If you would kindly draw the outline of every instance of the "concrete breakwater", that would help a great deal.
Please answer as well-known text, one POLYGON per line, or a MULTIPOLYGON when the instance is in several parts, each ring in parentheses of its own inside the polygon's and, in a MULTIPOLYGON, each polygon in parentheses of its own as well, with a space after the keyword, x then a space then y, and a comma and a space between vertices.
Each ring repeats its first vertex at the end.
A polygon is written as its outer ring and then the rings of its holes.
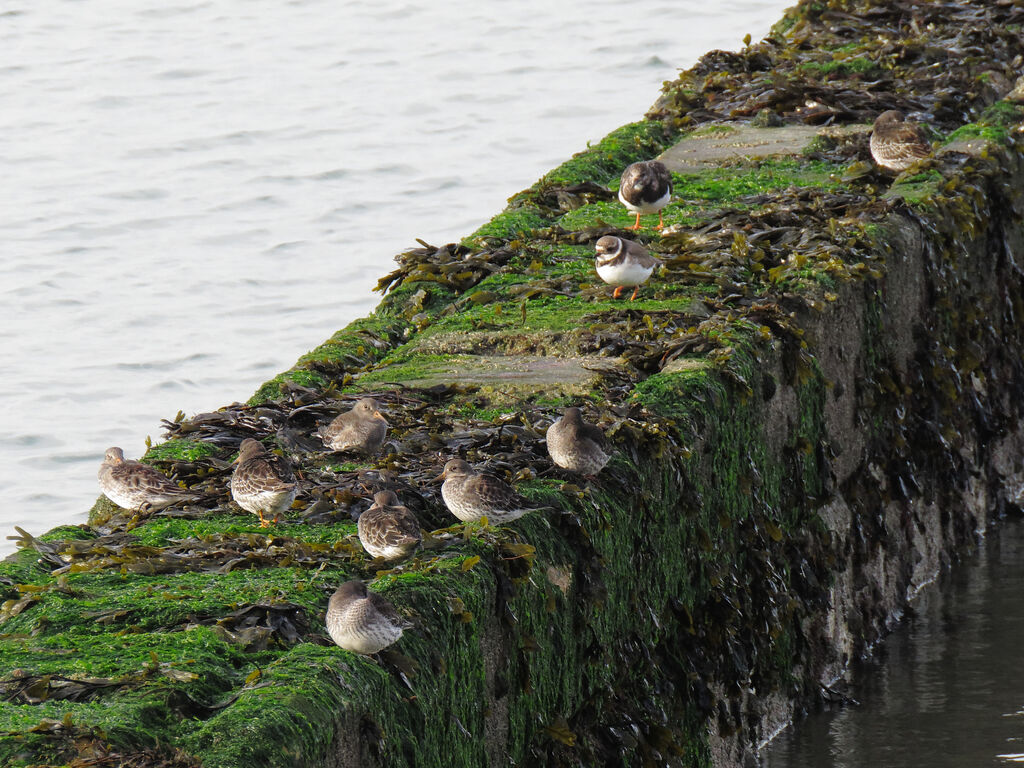
POLYGON ((101 499, 86 525, 25 538, 21 552, 1 565, 0 759, 11 764, 237 765, 738 765, 775 727, 815 700, 851 657, 882 636, 911 593, 1016 499, 1021 480, 1022 290, 1021 108, 1004 98, 1018 73, 1022 13, 1011 4, 803 3, 788 13, 769 38, 738 53, 713 52, 667 87, 646 120, 624 127, 553 170, 463 243, 410 250, 380 285, 387 292, 375 314, 338 332, 243 404, 167 423, 168 439, 146 458, 207 495, 211 503, 134 518, 101 499), (664 234, 638 233, 665 263, 635 302, 613 301, 593 273, 593 242, 632 223, 612 191, 624 165, 662 153, 678 174, 664 234), (455 529, 430 478, 455 454, 504 474, 545 510, 498 529, 455 529), (228 464, 245 436, 275 444, 300 467, 302 495, 287 520, 266 530, 227 503, 228 464), (372 660, 337 649, 324 637, 323 614, 332 588, 349 578, 368 578, 413 624, 391 654, 372 660), (392 488, 433 534, 418 557, 385 570, 361 553, 350 517, 380 487, 392 488), (935 161, 892 182, 866 164, 866 123, 889 107, 922 112, 938 134, 935 161), (544 428, 569 404, 577 404, 610 435, 616 456, 594 482, 552 471, 542 443, 544 428), (380 461, 350 462, 324 453, 312 431, 366 392, 385 405, 392 428, 389 449, 380 461))

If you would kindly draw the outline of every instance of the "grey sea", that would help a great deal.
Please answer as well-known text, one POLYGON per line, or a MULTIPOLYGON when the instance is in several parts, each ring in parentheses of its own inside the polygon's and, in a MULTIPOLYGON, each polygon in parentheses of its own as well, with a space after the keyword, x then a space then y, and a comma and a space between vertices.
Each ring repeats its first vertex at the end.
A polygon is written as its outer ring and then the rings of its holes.
POLYGON ((11 0, 0 7, 0 292, 4 314, 0 327, 0 554, 13 551, 14 525, 38 534, 60 523, 81 523, 98 492, 95 473, 106 447, 120 445, 131 459, 143 453, 146 435, 160 439, 160 418, 196 413, 248 398, 255 388, 350 321, 372 310, 379 297, 370 290, 398 253, 422 240, 439 244, 463 237, 503 208, 506 198, 608 131, 641 117, 665 81, 712 48, 739 49, 745 34, 762 38, 789 3, 771 0, 640 2, 522 0, 510 3, 293 0, 289 2, 154 2, 147 0, 11 0))

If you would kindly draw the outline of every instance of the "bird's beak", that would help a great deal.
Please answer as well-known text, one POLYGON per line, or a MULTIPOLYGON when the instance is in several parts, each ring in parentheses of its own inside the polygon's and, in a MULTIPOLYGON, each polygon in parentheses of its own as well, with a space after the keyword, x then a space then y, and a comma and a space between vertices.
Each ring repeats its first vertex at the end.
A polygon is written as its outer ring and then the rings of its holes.
POLYGON ((375 410, 374 414, 373 414, 375 418, 379 418, 383 420, 387 423, 386 420, 382 414, 379 410, 375 410))
POLYGON ((442 473, 435 477, 430 480, 430 482, 437 482, 442 481, 446 479, 446 472, 442 470, 442 473))

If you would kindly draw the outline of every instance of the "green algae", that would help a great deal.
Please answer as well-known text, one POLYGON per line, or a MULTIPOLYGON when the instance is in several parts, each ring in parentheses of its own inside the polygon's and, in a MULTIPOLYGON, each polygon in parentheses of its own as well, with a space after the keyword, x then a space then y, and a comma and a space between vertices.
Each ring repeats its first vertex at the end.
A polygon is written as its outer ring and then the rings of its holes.
MULTIPOLYGON (((664 764, 710 766, 709 733, 752 737, 756 713, 737 704, 747 692, 813 698, 820 663, 811 626, 827 603, 830 580, 846 565, 816 511, 829 492, 826 404, 831 392, 802 328, 824 309, 820 296, 859 280, 867 313, 857 413, 872 429, 869 456, 914 493, 912 445, 929 445, 929 466, 948 467, 923 414, 942 414, 944 441, 974 428, 955 412, 971 374, 997 381, 995 365, 969 349, 1015 345, 982 328, 982 317, 1001 318, 1000 307, 953 309, 964 252, 936 250, 931 270, 942 315, 929 324, 936 346, 918 349, 923 372, 900 374, 885 321, 884 259, 863 249, 884 247, 886 232, 865 225, 886 215, 935 216, 941 225, 915 218, 932 242, 953 243, 987 228, 977 167, 964 167, 954 185, 946 167, 903 179, 895 191, 927 203, 908 211, 846 193, 841 165, 797 160, 742 164, 676 179, 677 198, 665 217, 685 229, 710 221, 709 209, 737 226, 701 252, 694 240, 645 240, 668 262, 634 302, 613 302, 593 275, 592 241, 602 226, 619 227, 629 218, 613 200, 587 199, 570 211, 553 210, 544 195, 554 187, 591 182, 611 188, 625 163, 657 155, 688 116, 628 125, 548 175, 463 244, 511 250, 486 269, 452 280, 444 270, 413 269, 386 294, 374 318, 351 325, 260 390, 250 403, 294 408, 294 387, 309 387, 302 404, 336 396, 337 387, 372 389, 444 373, 456 383, 482 351, 625 354, 627 368, 601 376, 585 395, 513 392, 501 397, 449 387, 435 392, 423 429, 481 433, 463 449, 525 474, 516 488, 545 508, 500 529, 455 530, 456 542, 380 573, 374 584, 413 624, 395 648, 405 659, 366 659, 326 644, 322 615, 332 586, 348 578, 373 576, 374 565, 352 545, 352 522, 305 523, 295 509, 282 524, 261 530, 251 516, 214 512, 199 518, 151 517, 110 535, 66 526, 0 565, 0 590, 9 614, 0 625, 0 652, 31 675, 106 676, 118 682, 87 700, 0 704, 0 732, 19 732, 16 741, 0 739, 0 760, 57 755, 53 734, 27 731, 44 717, 93 725, 122 745, 181 745, 209 766, 318 765, 342 759, 387 765, 473 765, 513 760, 554 766, 664 764), (605 419, 616 454, 596 481, 537 475, 536 443, 524 442, 568 403, 589 402, 605 419), (307 623, 293 636, 264 624, 260 643, 240 634, 236 617, 274 608, 307 623), (755 240, 756 232, 825 231, 818 242, 755 240), (185 553, 171 574, 138 572, 165 562, 151 549, 185 553), (783 397, 794 404, 783 426, 768 423, 783 397), (69 572, 50 575, 56 566, 49 544, 71 559, 69 572), (441 345, 474 344, 473 354, 436 352, 441 345), (198 557, 223 546, 229 561, 198 557)), ((303 469, 337 473, 381 468, 421 483, 434 456, 341 465, 303 454, 303 469)), ((883 501, 874 478, 862 473, 849 482, 852 502, 866 529, 883 501)), ((172 440, 150 451, 154 460, 198 462, 216 457, 202 441, 172 440)), ((706 81, 707 88, 765 69, 756 45, 706 81)), ((806 35, 826 6, 804 4, 781 22, 778 34, 806 35)), ((818 79, 865 74, 864 58, 833 60, 803 69, 818 79)), ((424 487, 419 501, 437 514, 436 491, 424 487)), ((687 88, 675 105, 703 98, 704 89, 687 88)), ((867 559, 882 533, 855 545, 867 559)), ((979 406, 970 413, 1005 428, 979 406)))
MULTIPOLYGON (((861 75, 867 76, 876 73, 879 69, 879 64, 866 56, 854 56, 847 58, 841 57, 822 62, 816 61, 810 61, 799 65, 796 70, 820 77, 826 77, 830 75, 840 76, 861 75)), ((838 53, 842 49, 837 49, 838 53)))
POLYGON ((813 186, 831 190, 840 188, 842 184, 838 179, 843 170, 842 166, 824 161, 808 161, 796 159, 766 159, 758 162, 735 164, 697 174, 674 175, 674 197, 687 200, 716 203, 725 203, 745 196, 756 195, 792 186, 796 187, 813 186))
MULTIPOLYGON (((280 524, 272 524, 268 527, 261 527, 256 517, 248 512, 240 514, 212 515, 199 520, 167 518, 150 520, 132 529, 132 534, 141 546, 163 546, 192 537, 200 539, 216 535, 247 535, 267 537, 282 536, 298 539, 306 543, 327 544, 332 545, 352 534, 355 529, 354 523, 312 525, 295 522, 284 517, 280 524)), ((340 467, 335 471, 352 471, 340 467)))
POLYGON ((532 230, 547 226, 548 220, 538 209, 526 206, 503 211, 463 240, 467 244, 476 243, 488 238, 492 238, 500 240, 511 240, 528 235, 532 230))
POLYGON ((892 185, 886 194, 887 197, 900 198, 910 203, 926 203, 932 197, 937 194, 942 186, 946 183, 944 177, 935 169, 930 169, 909 176, 905 175, 897 179, 892 185))
POLYGON ((180 439, 175 439, 150 447, 143 458, 148 463, 185 461, 186 462, 195 462, 218 453, 216 447, 203 442, 180 439))
POLYGON ((606 185, 619 177, 626 166, 639 160, 651 159, 679 137, 679 133, 666 128, 663 123, 652 121, 643 121, 623 126, 613 131, 596 144, 588 148, 548 173, 540 180, 535 188, 559 185, 570 185, 588 181, 606 185))
POLYGON ((287 384, 295 384, 302 387, 323 389, 327 387, 329 380, 326 376, 318 372, 300 369, 293 369, 277 376, 261 385, 253 396, 248 401, 248 405, 257 405, 279 399, 287 390, 287 384))
POLYGON ((653 158, 674 141, 679 133, 656 121, 642 121, 621 127, 542 177, 533 187, 510 198, 508 208, 463 240, 464 245, 474 246, 491 240, 510 241, 528 236, 531 231, 550 224, 550 218, 535 204, 541 194, 552 188, 567 187, 587 182, 608 185, 621 174, 624 167, 632 162, 653 158))
POLYGON ((977 121, 959 127, 947 137, 946 143, 979 138, 984 140, 1005 144, 1010 140, 1013 132, 1024 120, 1024 109, 1019 105, 1005 101, 999 101, 985 109, 977 121))
MULTIPOLYGON (((694 227, 710 218, 708 211, 727 205, 741 209, 754 204, 743 199, 778 189, 811 186, 832 190, 843 186, 838 179, 843 170, 841 166, 823 161, 802 161, 794 159, 768 159, 753 163, 738 163, 692 174, 673 174, 673 200, 662 212, 666 226, 694 227)), ((591 227, 610 226, 624 229, 633 223, 635 216, 616 201, 603 201, 584 205, 559 217, 556 223, 568 230, 581 230, 591 227)))

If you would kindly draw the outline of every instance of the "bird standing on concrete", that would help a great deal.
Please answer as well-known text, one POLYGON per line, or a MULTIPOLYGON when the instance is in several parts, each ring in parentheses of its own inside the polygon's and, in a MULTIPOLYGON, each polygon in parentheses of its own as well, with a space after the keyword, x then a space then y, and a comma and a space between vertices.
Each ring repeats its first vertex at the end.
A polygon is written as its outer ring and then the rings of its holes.
POLYGON ((178 503, 196 500, 201 497, 183 488, 151 466, 132 460, 125 460, 121 447, 110 447, 106 452, 98 472, 99 485, 103 494, 120 507, 130 510, 158 510, 178 503))
POLYGON ((546 431, 546 442, 549 454, 555 464, 560 467, 590 477, 597 475, 610 458, 606 450, 606 441, 603 433, 598 427, 583 420, 580 409, 576 407, 570 407, 565 411, 563 416, 552 424, 546 431))
POLYGON ((268 452, 260 442, 248 437, 241 444, 236 467, 231 477, 230 486, 232 498, 242 509, 258 515, 262 528, 269 525, 264 515, 273 515, 273 522, 278 522, 278 514, 289 508, 296 497, 297 485, 293 471, 287 460, 268 452))
POLYGON ((878 165, 888 170, 902 172, 915 162, 931 155, 931 146, 920 127, 915 123, 905 120, 903 113, 897 110, 889 110, 878 116, 875 121, 870 139, 870 150, 873 158, 878 165))
POLYGON ((392 604, 380 595, 370 591, 361 581, 354 580, 342 584, 330 598, 326 618, 327 630, 334 642, 343 649, 362 654, 373 654, 396 642, 402 636, 404 623, 392 604))
POLYGON ((527 513, 538 509, 516 492, 505 482, 492 474, 476 471, 463 459, 453 459, 447 462, 441 475, 436 479, 445 479, 440 491, 445 505, 459 519, 465 522, 475 522, 486 516, 491 524, 501 524, 515 520, 527 513))
POLYGON ((609 235, 599 238, 595 246, 596 255, 595 266, 599 277, 605 282, 615 287, 612 297, 618 299, 624 287, 634 287, 630 300, 634 300, 638 293, 639 286, 648 279, 659 261, 638 243, 609 235))
POLYGON ((663 210, 670 200, 671 192, 671 176, 666 166, 658 160, 635 162, 626 168, 621 176, 618 198, 627 209, 636 214, 636 220, 632 230, 640 229, 640 215, 659 213, 659 225, 655 228, 659 230, 664 227, 663 210))
POLYGON ((327 426, 321 429, 319 433, 326 447, 334 451, 355 451, 369 456, 376 455, 381 450, 387 433, 388 423, 381 414, 377 402, 372 398, 361 398, 351 410, 338 416, 327 426))
POLYGON ((396 560, 408 556, 422 542, 422 534, 416 516, 407 508, 401 505, 399 498, 393 491, 384 490, 376 493, 373 498, 373 505, 361 514, 357 522, 358 537, 365 550, 373 557, 388 560, 396 560))

